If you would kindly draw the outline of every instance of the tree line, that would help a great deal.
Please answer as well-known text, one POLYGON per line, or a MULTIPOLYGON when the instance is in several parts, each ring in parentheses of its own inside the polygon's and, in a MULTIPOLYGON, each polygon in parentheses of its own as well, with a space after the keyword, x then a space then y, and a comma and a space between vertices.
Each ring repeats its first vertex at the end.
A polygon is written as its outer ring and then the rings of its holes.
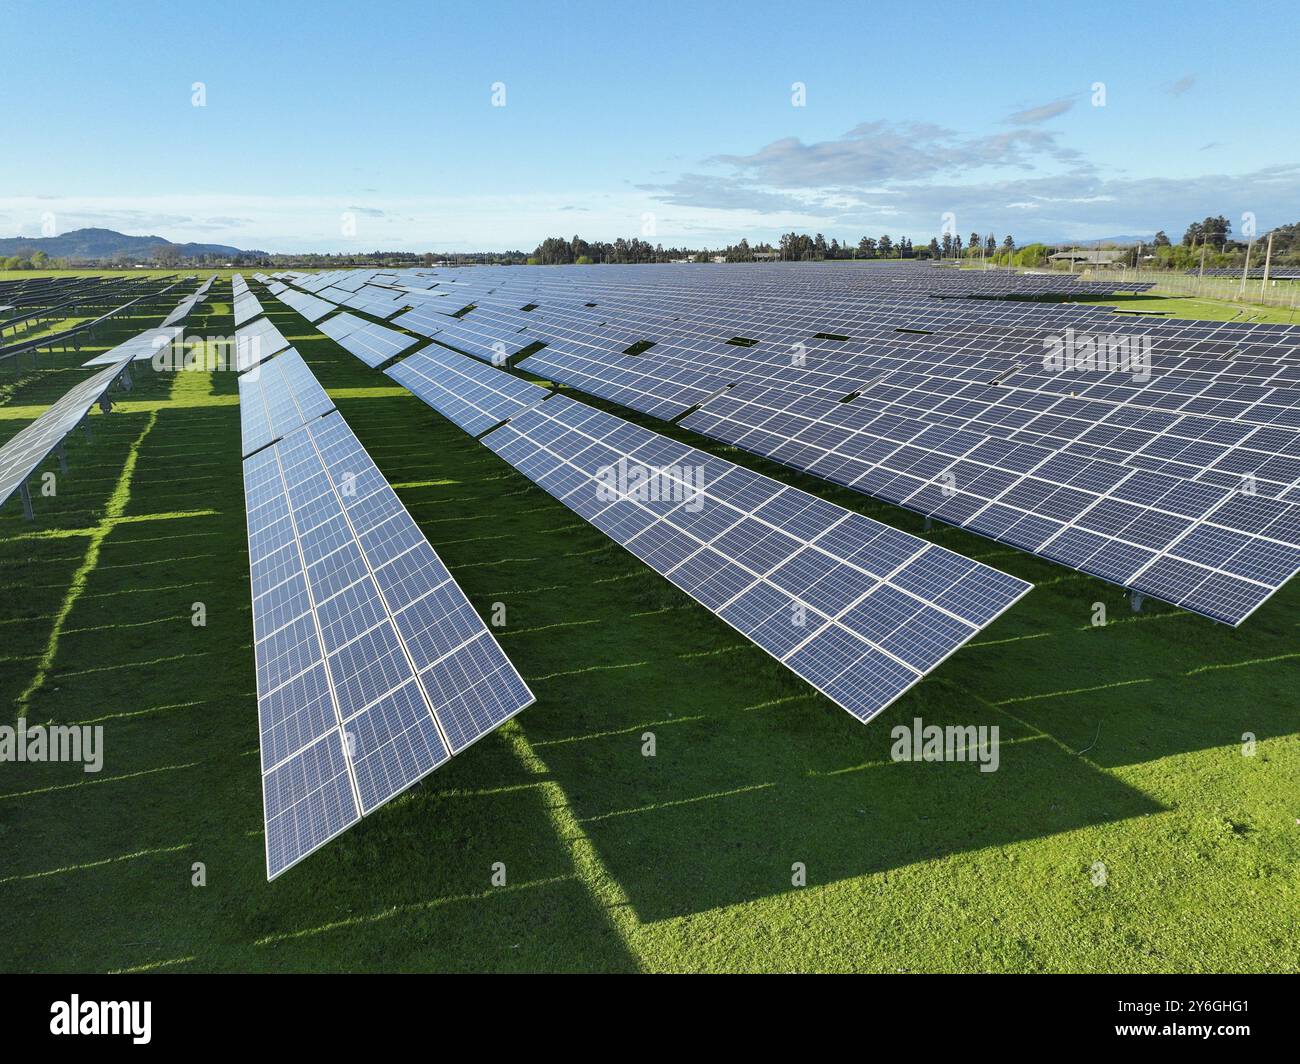
MULTIPOLYGON (((917 248, 909 237, 894 238, 889 234, 862 237, 855 243, 834 238, 828 241, 822 233, 812 235, 790 232, 781 236, 777 245, 762 242, 751 245, 746 237, 737 243, 716 248, 665 247, 639 238, 619 238, 612 242, 589 241, 576 234, 573 238, 547 237, 527 258, 527 263, 541 265, 604 263, 634 263, 696 261, 750 262, 771 259, 790 261, 833 259, 891 259, 961 257, 965 246, 961 237, 945 234, 943 241, 933 237, 927 245, 917 248)), ((972 233, 969 246, 985 248, 990 255, 1001 248, 1015 250, 1015 240, 1008 234, 1000 244, 994 236, 982 237, 972 233)))

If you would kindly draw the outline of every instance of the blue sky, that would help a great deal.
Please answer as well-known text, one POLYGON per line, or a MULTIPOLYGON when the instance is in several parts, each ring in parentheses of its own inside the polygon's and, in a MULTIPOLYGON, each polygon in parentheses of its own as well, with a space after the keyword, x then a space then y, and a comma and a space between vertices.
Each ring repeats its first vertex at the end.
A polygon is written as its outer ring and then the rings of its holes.
POLYGON ((1207 214, 1256 215, 1259 229, 1300 220, 1300 146, 1296 81, 1287 67, 1300 37, 1287 4, 1029 3, 514 4, 226 2, 203 5, 0 1, 6 114, 17 122, 25 165, 10 159, 0 189, 0 236, 91 226, 273 250, 532 248, 545 235, 638 236, 668 245, 712 246, 796 229, 851 240, 884 232, 924 242, 953 214, 958 232, 1085 240, 1165 229, 1176 239, 1188 222, 1207 214), (193 106, 195 82, 204 83, 205 106, 193 106), (504 106, 492 106, 495 83, 504 84, 504 106))

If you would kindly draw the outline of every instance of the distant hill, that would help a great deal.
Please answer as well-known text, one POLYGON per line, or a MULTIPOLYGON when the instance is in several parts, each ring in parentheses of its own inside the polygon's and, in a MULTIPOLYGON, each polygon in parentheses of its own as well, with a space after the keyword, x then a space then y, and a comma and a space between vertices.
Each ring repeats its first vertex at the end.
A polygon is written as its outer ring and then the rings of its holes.
POLYGON ((231 246, 215 244, 191 243, 175 244, 160 236, 131 236, 104 228, 83 228, 56 236, 39 238, 29 237, 0 238, 0 257, 15 255, 28 256, 37 251, 42 251, 51 258, 107 260, 120 253, 139 258, 150 258, 153 250, 161 245, 174 246, 184 259, 207 254, 229 257, 263 252, 246 252, 231 246))

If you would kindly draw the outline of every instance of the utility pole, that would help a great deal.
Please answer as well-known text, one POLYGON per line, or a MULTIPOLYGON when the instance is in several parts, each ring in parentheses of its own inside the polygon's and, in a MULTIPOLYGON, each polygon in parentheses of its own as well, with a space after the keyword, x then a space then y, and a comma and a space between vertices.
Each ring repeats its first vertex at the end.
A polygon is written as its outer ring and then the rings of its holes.
POLYGON ((1265 298, 1271 264, 1271 250, 1273 245, 1274 233, 1270 230, 1266 247, 1266 256, 1261 287, 1261 303, 1265 298))

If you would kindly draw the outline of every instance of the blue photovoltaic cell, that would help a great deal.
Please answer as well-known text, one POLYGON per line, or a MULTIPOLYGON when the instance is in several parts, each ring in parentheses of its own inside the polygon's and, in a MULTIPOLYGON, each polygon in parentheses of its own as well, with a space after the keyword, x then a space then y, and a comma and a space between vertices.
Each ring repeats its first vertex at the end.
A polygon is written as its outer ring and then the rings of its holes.
MULTIPOLYGON (((244 460, 244 470, 264 791, 268 879, 274 877, 531 703, 534 697, 337 411, 310 421, 244 460)), ((287 361, 283 380, 292 380, 301 361, 293 352, 261 369, 287 361)), ((264 378, 259 388, 240 389, 243 402, 279 387, 264 378)))
POLYGON ((333 409, 334 405, 296 351, 291 348, 275 358, 255 367, 239 377, 240 410, 244 455, 249 454, 307 422, 333 409))
POLYGON ((446 305, 444 310, 443 302, 434 303, 420 305, 393 319, 392 324, 427 337, 432 337, 451 324, 456 320, 451 316, 465 304, 446 305))
POLYGON ((236 326, 241 326, 262 314, 263 310, 261 303, 250 291, 245 290, 245 295, 236 297, 233 307, 233 313, 236 326))
POLYGON ((119 362, 104 369, 77 384, 33 421, 0 445, 0 506, 19 489, 40 464, 82 420, 93 406, 123 374, 130 355, 126 353, 119 362))
POLYGON ((314 295, 287 289, 278 294, 279 299, 309 321, 314 323, 327 315, 336 309, 336 305, 314 295))
POLYGON ((319 330, 373 369, 420 341, 416 338, 377 323, 369 322, 347 312, 343 312, 322 322, 319 330))
POLYGON ((260 318, 250 324, 237 328, 235 342, 237 371, 242 373, 290 346, 289 342, 269 319, 260 318))
POLYGON ((1047 447, 940 429, 919 419, 830 400, 809 401, 790 392, 744 385, 714 398, 682 421, 684 426, 864 492, 1230 624, 1238 624, 1300 569, 1300 540, 1264 504, 1300 514, 1293 503, 1255 497, 1228 488, 1189 482, 1167 473, 1053 451, 1047 447), (1251 515, 1225 556, 1225 516, 1245 506, 1251 515), (851 432, 840 432, 839 424, 854 420, 851 432))
POLYGON ((412 328, 483 360, 542 347, 522 368, 658 417, 687 416, 682 425, 817 476, 1235 625, 1300 570, 1300 327, 1250 322, 1196 322, 1134 314, 1117 319, 1106 307, 1004 300, 1007 295, 1098 294, 1144 287, 1105 279, 954 270, 901 262, 887 271, 835 265, 816 274, 775 264, 717 273, 670 265, 532 270, 423 268, 282 274, 309 291, 399 292, 412 328), (1042 357, 1051 339, 1072 331, 1083 352, 1077 364, 1053 370, 1042 357), (1239 497, 1283 503, 1285 517, 1255 505, 1245 526, 1230 522, 1239 497), (1115 364, 1134 353, 1136 341, 1147 369, 1115 364), (1239 549, 1226 553, 1224 531, 1243 533, 1239 549))
POLYGON ((559 395, 524 411, 482 439, 489 448, 862 721, 872 718, 1028 591, 1025 582, 870 519, 559 395))
POLYGON ((344 311, 321 322, 319 328, 320 332, 337 342, 346 336, 362 328, 367 324, 367 320, 351 313, 344 311))
POLYGON ((524 380, 442 348, 429 347, 406 358, 384 371, 389 376, 471 435, 477 435, 512 417, 545 398, 546 390, 524 380))

